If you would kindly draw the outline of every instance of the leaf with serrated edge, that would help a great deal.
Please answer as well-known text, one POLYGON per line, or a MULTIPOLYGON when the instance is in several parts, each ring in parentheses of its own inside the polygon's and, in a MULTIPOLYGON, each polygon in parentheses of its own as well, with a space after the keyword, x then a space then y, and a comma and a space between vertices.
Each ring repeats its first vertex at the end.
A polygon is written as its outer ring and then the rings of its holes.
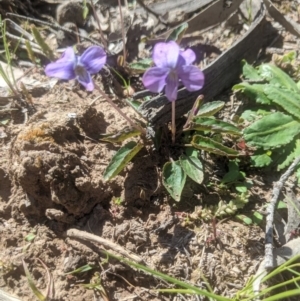
POLYGON ((265 88, 266 84, 250 84, 246 82, 242 82, 233 86, 232 89, 234 91, 241 91, 246 95, 257 102, 263 104, 270 104, 271 102, 268 98, 264 93, 264 86, 265 88))
POLYGON ((298 138, 295 143, 295 147, 293 151, 290 153, 282 163, 278 165, 277 169, 278 171, 281 170, 286 167, 290 165, 294 159, 295 158, 299 156, 300 156, 300 141, 298 138))
POLYGON ((260 81, 264 79, 259 75, 258 70, 249 64, 244 60, 242 61, 243 65, 243 76, 249 80, 256 81, 260 81))
POLYGON ((204 175, 203 170, 203 166, 201 162, 197 157, 193 156, 191 156, 181 155, 179 159, 180 159, 180 162, 181 166, 186 174, 193 180, 197 183, 200 184, 202 183, 204 175))
POLYGON ((111 179, 120 173, 121 171, 132 158, 142 149, 143 145, 143 144, 135 142, 136 141, 130 141, 119 149, 115 155, 113 157, 111 161, 105 170, 104 173, 103 178, 104 176, 104 181, 107 181, 111 179))
POLYGON ((259 71, 260 75, 270 82, 271 84, 275 84, 279 85, 288 89, 293 89, 291 90, 299 91, 297 84, 293 81, 291 77, 279 68, 277 66, 270 64, 264 64, 259 67, 259 71))
POLYGON ((182 191, 184 187, 186 180, 186 176, 187 176, 180 164, 179 161, 171 162, 166 162, 163 168, 163 184, 166 189, 170 194, 173 199, 178 202, 180 201, 182 191))
POLYGON ((270 99, 274 102, 280 106, 287 112, 294 116, 300 120, 300 96, 299 92, 296 92, 292 90, 289 90, 277 87, 272 85, 269 85, 265 87, 264 91, 268 97, 270 99))
POLYGON ((279 147, 288 143, 300 132, 300 123, 291 116, 286 115, 280 112, 278 112, 265 116, 252 124, 244 130, 244 137, 247 143, 252 146, 262 147, 266 150, 279 147))
POLYGON ((129 64, 129 68, 133 70, 137 73, 142 73, 146 71, 150 66, 151 68, 152 63, 153 63, 152 59, 146 58, 141 60, 140 60, 136 62, 129 64))
POLYGON ((208 116, 212 116, 222 109, 224 107, 225 103, 226 102, 220 101, 211 101, 213 102, 206 103, 201 106, 197 114, 197 116, 201 117, 208 116))
POLYGON ((224 156, 238 156, 239 152, 230 148, 227 147, 222 144, 219 143, 210 138, 199 135, 194 135, 191 143, 193 147, 212 153, 224 156))
POLYGON ((212 117, 196 117, 192 120, 195 122, 190 124, 189 130, 208 131, 219 133, 227 133, 237 135, 241 135, 241 131, 235 126, 229 123, 216 119, 212 117))

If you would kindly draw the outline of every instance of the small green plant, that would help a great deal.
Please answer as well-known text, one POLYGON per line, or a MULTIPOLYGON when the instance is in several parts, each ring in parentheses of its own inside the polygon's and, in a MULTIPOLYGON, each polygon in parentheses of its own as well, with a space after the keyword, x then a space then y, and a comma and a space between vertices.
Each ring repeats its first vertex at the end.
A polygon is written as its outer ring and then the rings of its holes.
MULTIPOLYGON (((221 101, 215 101, 202 105, 202 95, 196 101, 194 106, 188 115, 186 123, 180 131, 177 139, 180 148, 180 152, 176 160, 172 158, 164 164, 162 173, 164 186, 174 200, 179 201, 188 177, 198 184, 202 183, 204 177, 203 166, 200 156, 200 151, 205 151, 214 154, 224 156, 235 157, 239 155, 238 151, 223 145, 222 140, 222 135, 227 135, 240 137, 241 133, 238 127, 230 123, 222 121, 212 116, 222 109, 225 103, 221 101)), ((107 181, 119 174, 131 159, 146 145, 145 141, 137 142, 131 141, 128 142, 118 150, 107 167, 104 173, 104 179, 107 181)), ((130 137, 140 135, 139 131, 131 130, 126 133, 120 133, 116 136, 123 138, 112 140, 112 136, 101 139, 110 142, 120 142, 130 137)), ((235 184, 242 193, 248 182, 238 182, 237 179, 235 184)))
POLYGON ((256 278, 251 278, 241 290, 237 292, 233 298, 224 297, 220 295, 215 294, 206 279, 202 277, 203 282, 206 284, 207 289, 200 288, 196 286, 167 275, 140 264, 128 260, 114 255, 106 251, 102 251, 110 257, 115 258, 124 263, 138 270, 151 275, 154 277, 165 281, 176 286, 175 288, 157 289, 155 291, 162 294, 173 294, 196 295, 209 298, 207 300, 216 301, 249 301, 253 300, 268 301, 286 300, 290 297, 295 296, 300 296, 300 292, 299 288, 284 290, 283 292, 271 294, 273 292, 278 288, 284 288, 290 284, 294 284, 297 288, 297 284, 300 280, 299 274, 295 269, 300 266, 296 262, 300 259, 299 255, 292 258, 274 270, 263 278, 260 283, 268 284, 271 279, 275 279, 280 274, 285 271, 291 272, 291 280, 281 281, 281 282, 270 287, 267 286, 259 292, 255 291, 253 284, 256 278), (292 274, 295 276, 292 278, 292 274))
POLYGON ((104 301, 105 300, 109 300, 109 299, 105 290, 102 284, 101 278, 101 274, 99 272, 95 272, 94 275, 90 281, 90 283, 86 284, 82 284, 82 285, 84 288, 96 291, 100 293, 104 301))
POLYGON ((123 201, 121 197, 114 197, 112 201, 113 201, 113 203, 117 206, 121 206, 123 201))
POLYGON ((271 166, 276 166, 277 170, 281 170, 286 167, 293 161, 295 157, 300 155, 300 84, 297 83, 279 68, 271 64, 263 64, 255 68, 244 62, 243 73, 245 80, 241 83, 234 86, 233 90, 242 92, 252 100, 256 100, 257 106, 252 106, 252 110, 246 110, 240 117, 249 124, 244 130, 244 138, 248 146, 254 147, 255 150, 251 157, 252 163, 255 167, 271 166))
POLYGON ((246 176, 245 172, 239 170, 239 164, 240 160, 238 159, 234 159, 236 160, 230 160, 228 164, 228 172, 224 175, 222 180, 219 186, 220 186, 221 190, 223 188, 234 187, 235 191, 241 193, 245 193, 247 192, 249 188, 251 188, 253 184, 251 180, 247 179, 246 176))
POLYGON ((174 200, 179 201, 187 178, 188 177, 200 185, 204 179, 203 165, 200 156, 200 152, 203 151, 218 155, 232 157, 238 156, 239 152, 233 149, 223 145, 222 135, 239 136, 241 135, 239 128, 232 124, 218 119, 212 116, 222 109, 225 103, 221 101, 214 101, 201 106, 202 95, 196 101, 194 106, 187 117, 187 121, 183 128, 180 144, 181 144, 181 154, 178 160, 171 160, 164 165, 163 170, 163 184, 174 200))

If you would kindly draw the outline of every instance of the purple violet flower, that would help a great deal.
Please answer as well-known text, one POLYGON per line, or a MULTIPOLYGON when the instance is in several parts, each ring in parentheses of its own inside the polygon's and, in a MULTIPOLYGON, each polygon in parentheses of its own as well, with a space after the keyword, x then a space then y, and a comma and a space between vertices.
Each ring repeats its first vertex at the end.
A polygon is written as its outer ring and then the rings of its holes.
POLYGON ((101 47, 97 46, 92 46, 87 49, 84 52, 81 56, 76 56, 74 51, 72 47, 68 47, 62 55, 60 59, 55 62, 51 63, 46 66, 45 71, 46 75, 50 77, 54 77, 65 80, 77 79, 88 91, 92 91, 94 88, 94 84, 92 80, 91 75, 99 72, 102 68, 106 62, 106 53, 101 47))
POLYGON ((204 84, 204 75, 202 71, 195 66, 191 65, 195 60, 196 56, 193 50, 189 49, 181 52, 177 43, 173 41, 165 43, 158 43, 154 46, 153 55, 152 57, 156 67, 149 68, 144 74, 142 80, 145 87, 152 92, 159 93, 163 90, 164 86, 166 86, 165 91, 167 98, 171 101, 175 101, 177 98, 177 92, 179 80, 181 81, 188 91, 196 91, 202 88, 204 84))

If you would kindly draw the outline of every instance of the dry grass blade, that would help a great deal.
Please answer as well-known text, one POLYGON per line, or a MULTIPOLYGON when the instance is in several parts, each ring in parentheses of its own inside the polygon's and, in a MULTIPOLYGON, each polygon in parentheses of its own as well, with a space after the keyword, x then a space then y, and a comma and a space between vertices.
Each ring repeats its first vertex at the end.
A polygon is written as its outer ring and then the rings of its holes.
POLYGON ((42 260, 38 258, 38 259, 45 269, 47 273, 48 280, 47 289, 46 299, 49 300, 47 299, 51 300, 54 299, 55 295, 54 284, 53 277, 48 268, 42 260))
POLYGON ((54 60, 55 58, 55 57, 52 50, 50 48, 45 42, 44 40, 37 29, 33 24, 31 27, 31 29, 36 41, 42 49, 42 50, 47 57, 51 60, 54 60))

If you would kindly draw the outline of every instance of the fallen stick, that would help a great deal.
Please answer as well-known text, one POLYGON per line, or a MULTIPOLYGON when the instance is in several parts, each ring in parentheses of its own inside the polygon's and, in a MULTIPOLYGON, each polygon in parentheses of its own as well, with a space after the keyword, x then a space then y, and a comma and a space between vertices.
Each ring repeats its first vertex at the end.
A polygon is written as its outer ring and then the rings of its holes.
POLYGON ((288 178, 292 173, 297 165, 299 164, 300 160, 300 156, 298 157, 297 157, 286 171, 280 178, 278 182, 276 183, 275 183, 272 194, 272 197, 269 204, 267 208, 266 225, 265 251, 265 269, 268 270, 272 269, 274 267, 273 244, 273 228, 274 214, 276 207, 279 195, 282 189, 284 184, 288 178))
POLYGON ((69 229, 66 233, 68 237, 79 239, 96 243, 98 243, 111 250, 115 253, 117 253, 131 260, 140 264, 145 264, 142 258, 130 251, 113 242, 110 241, 103 238, 87 232, 78 230, 76 229, 69 229))
MULTIPOLYGON (((300 238, 297 238, 290 241, 281 247, 274 250, 274 267, 277 267, 283 264, 287 261, 296 256, 300 255, 300 238)), ((254 292, 256 296, 259 294, 260 290, 261 283, 263 279, 268 273, 265 267, 265 259, 264 259, 259 266, 259 267, 254 277, 254 279, 252 287, 254 292)), ((258 298, 254 300, 259 300, 259 298, 258 298)))

